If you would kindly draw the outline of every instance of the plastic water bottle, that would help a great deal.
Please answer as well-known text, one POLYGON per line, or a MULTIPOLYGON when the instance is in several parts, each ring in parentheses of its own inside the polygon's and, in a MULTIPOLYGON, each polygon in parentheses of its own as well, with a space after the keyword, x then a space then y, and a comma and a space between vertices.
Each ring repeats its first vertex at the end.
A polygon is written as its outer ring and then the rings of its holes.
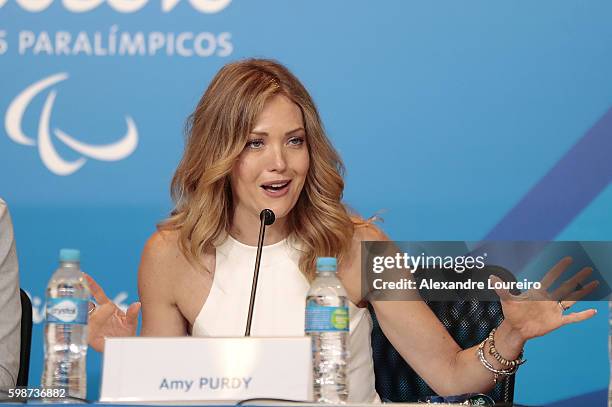
POLYGON ((349 355, 347 350, 349 334, 349 313, 347 293, 336 275, 336 259, 331 257, 319 257, 317 261, 317 277, 313 282, 307 296, 306 305, 305 331, 312 339, 313 369, 313 398, 315 402, 342 404, 346 403, 348 396, 347 364, 349 355))
POLYGON ((90 297, 89 288, 80 270, 80 251, 73 249, 60 249, 60 266, 51 277, 46 290, 46 321, 44 329, 44 343, 45 361, 41 383, 41 387, 65 389, 65 396, 86 399, 86 365, 88 304, 90 297))

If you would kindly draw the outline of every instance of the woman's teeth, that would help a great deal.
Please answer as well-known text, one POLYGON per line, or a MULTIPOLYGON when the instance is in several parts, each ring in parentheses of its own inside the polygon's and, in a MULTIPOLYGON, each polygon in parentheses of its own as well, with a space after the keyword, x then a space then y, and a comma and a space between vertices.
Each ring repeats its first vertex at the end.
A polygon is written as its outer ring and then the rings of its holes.
POLYGON ((261 186, 265 189, 272 190, 279 190, 283 188, 288 185, 289 182, 284 182, 286 183, 273 184, 267 185, 265 185, 261 186))

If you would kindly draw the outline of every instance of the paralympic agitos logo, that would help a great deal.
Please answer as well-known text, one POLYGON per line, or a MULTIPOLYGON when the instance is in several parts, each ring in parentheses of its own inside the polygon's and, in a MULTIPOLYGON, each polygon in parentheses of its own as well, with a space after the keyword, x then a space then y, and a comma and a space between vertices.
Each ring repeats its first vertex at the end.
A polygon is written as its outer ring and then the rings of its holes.
POLYGON ((46 89, 68 78, 68 73, 59 73, 47 77, 34 83, 26 88, 13 99, 6 112, 5 119, 5 127, 8 137, 16 143, 27 146, 37 146, 39 155, 44 165, 54 174, 64 176, 72 174, 81 168, 89 158, 102 161, 117 161, 125 158, 132 154, 138 145, 138 132, 134 120, 129 116, 125 116, 127 129, 123 137, 114 143, 103 145, 90 145, 76 139, 58 128, 53 128, 53 135, 68 147, 81 155, 77 160, 69 161, 62 158, 55 148, 51 135, 51 116, 57 94, 57 90, 51 90, 46 97, 38 122, 38 132, 36 140, 26 135, 22 127, 23 115, 33 99, 46 89))

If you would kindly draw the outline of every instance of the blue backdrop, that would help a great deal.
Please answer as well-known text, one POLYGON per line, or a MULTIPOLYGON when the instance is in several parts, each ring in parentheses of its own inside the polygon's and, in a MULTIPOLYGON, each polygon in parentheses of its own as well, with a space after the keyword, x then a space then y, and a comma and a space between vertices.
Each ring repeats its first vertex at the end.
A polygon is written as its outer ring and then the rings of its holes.
MULTIPOLYGON (((183 149, 182 126, 215 72, 228 61, 251 56, 277 58, 301 78, 317 102, 329 134, 348 167, 345 201, 364 216, 383 211, 385 231, 395 240, 448 240, 513 239, 612 240, 612 161, 608 157, 612 150, 612 3, 603 0, 581 1, 564 0, 499 2, 409 1, 227 0, 0 0, 0 194, 9 204, 14 218, 22 285, 31 295, 36 309, 30 384, 39 384, 42 360, 41 298, 62 246, 82 249, 84 270, 95 276, 110 296, 123 306, 137 299, 136 272, 143 243, 170 209, 169 182, 183 149)), ((591 320, 529 342, 525 353, 529 361, 517 375, 516 400, 523 403, 547 403, 607 388, 609 375, 607 303, 593 303, 600 313, 591 320)), ((98 396, 100 358, 92 350, 88 356, 89 398, 98 396)))

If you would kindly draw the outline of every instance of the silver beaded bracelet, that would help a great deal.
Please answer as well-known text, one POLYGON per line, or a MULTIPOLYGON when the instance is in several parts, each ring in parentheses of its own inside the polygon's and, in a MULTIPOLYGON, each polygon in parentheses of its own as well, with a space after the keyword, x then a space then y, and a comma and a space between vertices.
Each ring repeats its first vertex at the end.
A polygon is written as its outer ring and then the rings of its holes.
POLYGON ((495 348, 494 334, 497 329, 493 329, 487 338, 481 342, 478 348, 477 354, 480 361, 487 370, 491 371, 494 375, 494 384, 496 384, 499 376, 504 376, 506 377, 515 374, 519 366, 526 362, 526 360, 522 359, 523 351, 522 351, 517 359, 513 360, 506 360, 499 354, 495 348), (487 341, 491 342, 489 353, 499 362, 503 365, 508 367, 504 369, 497 369, 486 360, 484 353, 484 346, 487 341))

